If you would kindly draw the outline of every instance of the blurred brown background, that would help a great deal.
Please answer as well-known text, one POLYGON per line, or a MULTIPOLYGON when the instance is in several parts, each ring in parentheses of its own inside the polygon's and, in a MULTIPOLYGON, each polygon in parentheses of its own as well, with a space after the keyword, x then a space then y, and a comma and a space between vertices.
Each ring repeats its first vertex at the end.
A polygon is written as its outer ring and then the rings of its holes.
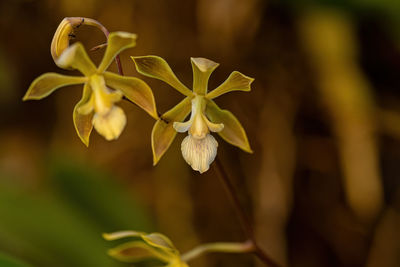
MULTIPOLYGON (((50 54, 50 42, 59 22, 67 16, 82 16, 97 19, 111 31, 121 30, 137 33, 139 37, 137 47, 124 52, 121 57, 125 74, 139 77, 129 55, 158 55, 166 59, 179 78, 188 86, 192 84, 191 56, 209 58, 221 64, 210 79, 210 88, 214 88, 226 79, 230 72, 236 70, 255 78, 251 93, 235 92, 217 99, 217 103, 235 114, 246 129, 254 154, 249 155, 219 139, 218 155, 241 193, 240 197, 252 216, 259 241, 272 257, 287 266, 341 266, 400 267, 400 178, 400 2, 396 0, 316 0, 300 1, 278 0, 200 0, 196 1, 122 0, 114 1, 98 0, 22 1, 1 0, 0 5, 0 233, 0 256, 17 258, 33 266, 125 266, 106 256, 106 250, 113 245, 102 240, 100 233, 126 229, 162 232, 171 238, 182 253, 201 243, 219 241, 243 241, 245 237, 224 189, 212 169, 203 175, 195 174, 184 161, 180 153, 180 143, 184 135, 180 134, 159 164, 153 168, 150 141, 153 119, 138 108, 128 103, 122 103, 129 123, 118 141, 108 142, 93 131, 88 150, 79 140, 72 124, 72 111, 81 94, 81 86, 63 88, 41 101, 22 102, 22 97, 34 78, 45 72, 70 73, 55 67, 50 54)), ((254 256, 213 254, 194 260, 190 266, 262 266, 254 256)), ((141 77, 153 88, 159 112, 164 112, 177 103, 183 96, 161 82, 141 77)), ((83 26, 76 38, 89 48, 104 42, 102 32, 83 26)), ((96 63, 101 59, 103 50, 89 53, 96 63)))

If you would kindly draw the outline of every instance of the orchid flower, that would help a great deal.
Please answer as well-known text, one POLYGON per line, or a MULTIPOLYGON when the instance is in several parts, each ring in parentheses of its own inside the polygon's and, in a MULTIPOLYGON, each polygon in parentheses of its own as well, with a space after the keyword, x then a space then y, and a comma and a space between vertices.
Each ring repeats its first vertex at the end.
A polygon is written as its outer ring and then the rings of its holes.
POLYGON ((78 42, 68 46, 66 37, 52 39, 57 41, 55 49, 52 43, 52 54, 56 64, 60 67, 66 69, 75 69, 80 71, 83 75, 82 77, 61 75, 56 73, 46 73, 40 76, 33 81, 23 99, 24 100, 39 100, 49 95, 58 88, 70 85, 84 84, 82 98, 75 106, 73 113, 73 119, 76 131, 83 143, 87 146, 89 145, 89 138, 94 125, 97 132, 108 140, 118 139, 126 124, 126 116, 123 110, 115 104, 121 100, 123 96, 143 109, 154 118, 158 119, 153 93, 148 85, 143 81, 137 78, 123 76, 110 72, 106 71, 113 60, 120 52, 128 48, 134 47, 136 43, 136 35, 125 32, 113 32, 108 37, 108 41, 106 50, 100 65, 96 67, 87 54, 82 44, 78 42))
POLYGON ((229 111, 220 109, 213 100, 217 97, 228 92, 235 91, 250 91, 250 86, 254 79, 246 76, 236 71, 232 72, 226 81, 212 91, 208 92, 208 81, 211 74, 219 64, 204 58, 191 58, 193 73, 193 90, 188 89, 175 75, 166 61, 160 57, 156 56, 143 56, 141 57, 132 57, 136 65, 137 71, 143 75, 161 80, 165 82, 181 93, 186 96, 181 102, 161 116, 154 125, 152 132, 152 140, 153 160, 154 166, 158 162, 167 150, 175 138, 177 132, 188 132, 188 136, 183 141, 181 145, 182 154, 187 163, 195 170, 202 173, 208 170, 210 165, 216 157, 218 144, 216 140, 211 134, 211 132, 216 132, 226 141, 231 144, 238 147, 247 152, 252 153, 246 134, 242 126, 236 117, 229 111), (191 113, 190 119, 184 123, 183 120, 190 114, 191 113))
POLYGON ((139 262, 151 259, 155 259, 163 263, 163 266, 168 267, 189 267, 186 263, 182 261, 180 253, 173 244, 169 238, 162 234, 158 233, 148 233, 132 231, 122 231, 103 235, 104 239, 111 241, 123 238, 136 238, 137 240, 127 242, 109 250, 108 254, 114 258, 124 262, 139 262))

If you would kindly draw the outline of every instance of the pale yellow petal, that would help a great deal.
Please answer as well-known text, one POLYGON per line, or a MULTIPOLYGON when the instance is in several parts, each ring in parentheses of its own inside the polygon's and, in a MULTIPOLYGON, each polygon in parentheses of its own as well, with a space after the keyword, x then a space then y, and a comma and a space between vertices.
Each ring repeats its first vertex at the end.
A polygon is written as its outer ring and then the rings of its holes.
POLYGON ((191 126, 193 121, 189 120, 185 122, 175 122, 173 123, 173 127, 177 132, 182 133, 187 132, 191 126))
POLYGON ((206 109, 206 114, 209 119, 214 123, 222 123, 224 126, 223 130, 218 133, 224 140, 233 145, 238 147, 247 152, 252 153, 245 130, 239 121, 231 112, 227 110, 223 110, 218 107, 214 101, 208 99, 206 109))
POLYGON ((57 89, 61 87, 78 84, 82 84, 86 82, 88 78, 82 77, 67 76, 55 73, 45 73, 40 76, 33 81, 22 100, 39 100, 49 95, 57 89))
POLYGON ((92 120, 93 116, 93 112, 90 112, 86 114, 83 114, 79 112, 80 108, 89 102, 91 98, 92 94, 92 92, 89 83, 86 83, 84 87, 82 97, 80 101, 78 102, 74 108, 73 115, 73 120, 76 131, 79 137, 83 143, 87 146, 89 145, 89 139, 91 132, 93 128, 92 120))
POLYGON ((254 79, 244 75, 237 71, 233 71, 230 75, 222 84, 215 89, 210 92, 205 96, 209 99, 213 99, 219 96, 228 92, 235 91, 245 91, 247 92, 251 90, 251 84, 254 80, 254 79))
POLYGON ((131 101, 140 107, 155 119, 159 119, 158 118, 155 101, 153 93, 150 87, 143 81, 137 78, 133 77, 126 77, 116 74, 109 72, 105 72, 104 76, 107 86, 120 91, 131 101))
POLYGON ((161 118, 157 121, 153 127, 151 137, 152 142, 153 160, 153 164, 156 165, 157 163, 168 149, 172 143, 177 133, 173 127, 173 123, 183 121, 187 116, 190 112, 191 108, 191 97, 187 97, 179 103, 174 107, 161 116, 161 118))
POLYGON ((95 66, 87 54, 82 44, 78 42, 79 43, 75 43, 64 50, 61 55, 57 58, 56 63, 59 67, 66 69, 76 69, 88 77, 96 72, 96 68, 95 66))
POLYGON ((143 75, 161 80, 165 82, 174 88, 178 91, 187 96, 192 96, 193 92, 186 87, 176 76, 168 64, 163 58, 156 56, 142 56, 140 57, 131 57, 135 63, 137 71, 143 75))
POLYGON ((213 61, 209 60, 205 58, 191 58, 191 62, 193 71, 193 92, 200 95, 204 95, 207 93, 208 81, 211 74, 219 65, 219 64, 213 61))
POLYGON ((101 73, 105 71, 109 66, 115 57, 122 51, 126 49, 134 47, 136 44, 137 35, 132 33, 117 31, 119 32, 112 32, 108 37, 107 47, 105 53, 101 62, 98 68, 98 72, 101 73))
POLYGON ((219 132, 223 130, 224 128, 224 124, 222 123, 213 123, 209 121, 206 117, 206 116, 203 115, 203 118, 206 123, 208 127, 211 132, 219 132))

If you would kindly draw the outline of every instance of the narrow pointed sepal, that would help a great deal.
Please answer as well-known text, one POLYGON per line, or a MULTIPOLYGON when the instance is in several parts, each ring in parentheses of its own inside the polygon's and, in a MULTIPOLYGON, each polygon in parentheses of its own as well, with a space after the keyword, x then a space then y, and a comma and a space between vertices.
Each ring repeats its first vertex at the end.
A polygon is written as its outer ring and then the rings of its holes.
POLYGON ((162 261, 168 261, 169 259, 168 255, 166 255, 161 251, 156 248, 152 247, 141 241, 132 241, 120 245, 116 247, 109 250, 108 253, 111 257, 124 262, 133 262, 133 263, 151 259, 155 258, 162 261))
POLYGON ((243 74, 237 71, 233 71, 230 75, 222 84, 215 89, 208 93, 206 96, 209 99, 213 99, 219 96, 229 92, 236 91, 245 91, 247 92, 251 90, 251 84, 254 80, 254 79, 243 74))
POLYGON ((132 33, 117 31, 119 32, 112 32, 108 37, 107 47, 103 58, 99 66, 98 71, 100 72, 104 72, 109 66, 112 62, 115 57, 122 51, 126 49, 134 47, 136 44, 137 35, 132 33))
POLYGON ((153 157, 153 163, 155 166, 168 149, 172 143, 177 133, 173 126, 174 122, 181 122, 187 117, 191 110, 191 97, 187 97, 179 103, 174 107, 161 116, 157 121, 153 127, 152 131, 151 138, 153 157))
POLYGON ((251 148, 245 131, 238 119, 233 115, 230 111, 221 109, 217 106, 215 102, 208 99, 206 109, 206 114, 209 119, 214 123, 221 123, 225 126, 218 134, 226 141, 231 144, 238 147, 248 153, 253 153, 251 148))
POLYGON ((55 62, 59 67, 66 69, 77 69, 83 74, 88 77, 93 74, 97 71, 95 66, 89 57, 82 43, 77 42, 65 49, 55 62))
POLYGON ((80 108, 86 105, 90 102, 92 92, 90 87, 88 83, 84 86, 82 98, 81 99, 75 106, 73 113, 73 120, 76 131, 79 137, 83 143, 87 146, 89 146, 89 139, 91 132, 93 128, 92 120, 93 116, 93 112, 90 112, 86 114, 80 112, 80 108))
POLYGON ((191 58, 191 62, 193 71, 193 89, 194 93, 201 95, 205 95, 207 92, 208 81, 211 74, 219 65, 219 64, 211 60, 209 60, 205 58, 191 58))
POLYGON ((78 84, 83 84, 88 79, 84 77, 80 77, 68 76, 55 73, 45 73, 40 76, 33 81, 28 90, 23 98, 24 101, 29 100, 39 100, 49 95, 57 89, 66 86, 78 84))
POLYGON ((143 235, 142 234, 142 239, 147 243, 152 246, 157 247, 166 251, 176 252, 176 249, 171 240, 166 236, 160 233, 149 233, 151 234, 143 235))
POLYGON ((126 123, 126 117, 124 111, 119 107, 114 105, 111 109, 107 114, 101 114, 95 113, 92 122, 94 127, 98 133, 104 137, 107 141, 118 139, 120 135, 125 127, 126 123))
POLYGON ((176 76, 168 64, 163 58, 156 56, 142 56, 140 57, 131 57, 134 62, 136 66, 137 71, 143 75, 161 80, 165 82, 174 88, 181 93, 187 96, 191 96, 193 94, 192 91, 187 88, 176 76))
POLYGON ((123 95, 140 107, 144 110, 155 119, 159 119, 158 118, 155 101, 153 93, 150 87, 143 81, 137 78, 133 77, 127 77, 116 74, 109 72, 105 72, 104 76, 106 84, 113 89, 121 91, 123 95))
MULTIPOLYGON (((152 259, 156 259, 165 263, 165 266, 179 266, 175 264, 181 263, 180 254, 168 237, 159 233, 147 233, 131 231, 124 231, 108 234, 103 234, 103 237, 107 240, 113 240, 126 237, 136 237, 142 239, 128 242, 109 250, 109 255, 119 260, 126 262, 137 262, 152 259)), ((178 265, 182 267, 186 265, 178 265)))
POLYGON ((209 168, 210 165, 214 160, 217 154, 217 150, 218 144, 214 137, 208 133, 203 139, 198 139, 189 134, 182 142, 181 149, 183 157, 187 163, 191 166, 193 170, 198 171, 202 173, 206 172, 209 168))

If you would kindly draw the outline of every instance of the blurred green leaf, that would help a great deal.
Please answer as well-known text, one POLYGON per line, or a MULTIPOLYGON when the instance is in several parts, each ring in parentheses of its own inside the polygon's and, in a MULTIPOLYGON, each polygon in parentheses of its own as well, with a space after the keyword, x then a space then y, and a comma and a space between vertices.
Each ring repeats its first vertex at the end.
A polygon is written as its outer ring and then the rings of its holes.
POLYGON ((82 210, 83 212, 100 225, 103 230, 99 235, 104 232, 110 232, 123 229, 139 229, 143 231, 148 231, 152 229, 149 217, 141 206, 135 199, 131 191, 127 191, 122 184, 118 184, 115 178, 103 171, 92 168, 69 161, 59 159, 54 161, 50 178, 59 194, 66 200, 77 208, 82 210))
POLYGON ((27 267, 31 266, 19 260, 14 258, 14 257, 9 256, 2 253, 0 253, 0 266, 5 267, 27 267))
POLYGON ((20 257, 37 266, 45 267, 50 266, 77 266, 116 267, 122 265, 107 255, 107 250, 111 245, 100 236, 103 232, 127 228, 150 229, 150 221, 138 203, 111 177, 98 170, 86 165, 64 159, 60 159, 56 161, 49 161, 51 168, 49 179, 44 179, 45 185, 34 189, 25 189, 18 183, 10 185, 2 182, 17 180, 9 178, 0 180, 0 212, 1 216, 0 225, 0 248, 10 252, 17 250, 20 257))

